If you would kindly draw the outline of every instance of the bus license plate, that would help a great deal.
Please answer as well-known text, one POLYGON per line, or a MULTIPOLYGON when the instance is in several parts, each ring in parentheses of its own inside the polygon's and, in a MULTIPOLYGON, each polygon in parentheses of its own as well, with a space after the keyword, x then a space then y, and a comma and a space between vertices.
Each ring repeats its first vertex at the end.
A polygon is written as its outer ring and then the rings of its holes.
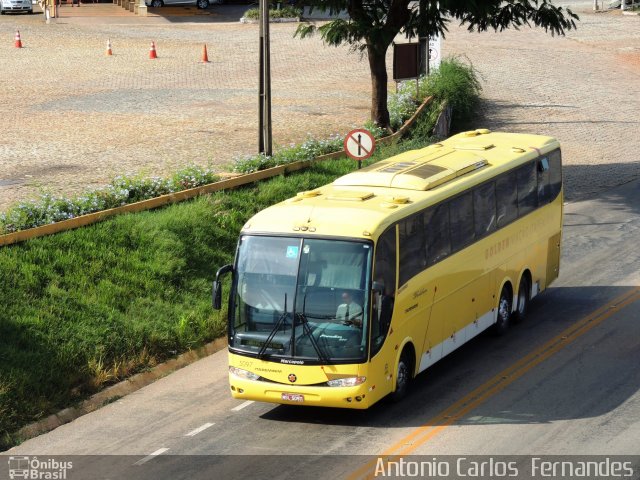
POLYGON ((282 393, 281 396, 282 400, 296 402, 304 402, 304 397, 302 394, 288 393, 282 393))

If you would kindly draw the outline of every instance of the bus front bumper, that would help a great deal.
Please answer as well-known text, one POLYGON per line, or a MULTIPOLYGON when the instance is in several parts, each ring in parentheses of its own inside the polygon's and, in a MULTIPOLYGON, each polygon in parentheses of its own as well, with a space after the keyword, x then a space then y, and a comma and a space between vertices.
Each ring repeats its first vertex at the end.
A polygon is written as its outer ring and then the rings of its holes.
POLYGON ((369 405, 369 388, 366 383, 352 387, 307 386, 285 385, 271 382, 247 380, 230 374, 229 379, 230 387, 233 398, 245 400, 252 400, 282 404, 332 407, 336 408, 367 409, 369 405))

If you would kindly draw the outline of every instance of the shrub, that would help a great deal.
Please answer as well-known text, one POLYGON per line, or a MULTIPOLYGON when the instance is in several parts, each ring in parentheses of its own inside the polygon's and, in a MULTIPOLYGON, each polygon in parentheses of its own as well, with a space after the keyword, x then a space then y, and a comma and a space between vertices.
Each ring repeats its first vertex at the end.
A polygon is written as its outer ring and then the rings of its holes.
POLYGON ((341 150, 344 137, 338 134, 333 134, 329 138, 322 140, 317 140, 310 137, 301 144, 292 144, 279 150, 271 156, 266 156, 263 154, 245 156, 234 159, 233 171, 240 173, 249 173, 277 166, 301 161, 310 160, 318 156, 335 152, 341 150))
POLYGON ((71 198, 57 197, 49 193, 43 193, 36 200, 20 202, 10 207, 6 213, 0 214, 0 234, 5 234, 49 224, 116 207, 215 182, 219 178, 210 167, 189 166, 180 170, 169 178, 151 177, 150 178, 121 176, 116 177, 105 187, 87 192, 71 198))
POLYGON ((438 104, 445 100, 453 107, 453 120, 459 122, 468 122, 472 117, 479 103, 480 93, 482 88, 476 72, 472 65, 465 64, 458 57, 450 57, 442 62, 439 69, 429 76, 421 79, 420 86, 421 96, 425 97, 430 95, 434 96, 438 104))
MULTIPOLYGON (((269 16, 271 19, 292 18, 299 18, 303 12, 298 8, 290 6, 282 6, 279 10, 270 6, 269 12, 269 16)), ((255 20, 259 20, 259 8, 253 8, 248 10, 244 13, 244 17, 250 19, 255 20)))

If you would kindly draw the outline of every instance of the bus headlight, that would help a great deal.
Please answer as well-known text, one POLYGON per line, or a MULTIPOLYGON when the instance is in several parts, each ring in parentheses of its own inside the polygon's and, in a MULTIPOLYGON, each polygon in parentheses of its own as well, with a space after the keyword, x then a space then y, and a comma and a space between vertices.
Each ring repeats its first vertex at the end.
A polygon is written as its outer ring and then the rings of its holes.
POLYGON ((252 372, 250 372, 246 370, 231 366, 229 366, 229 372, 234 375, 241 378, 251 380, 257 380, 261 377, 260 376, 252 372))
POLYGON ((355 386, 360 385, 366 381, 366 377, 362 376, 356 377, 351 377, 332 380, 327 381, 327 385, 331 387, 351 387, 355 386))

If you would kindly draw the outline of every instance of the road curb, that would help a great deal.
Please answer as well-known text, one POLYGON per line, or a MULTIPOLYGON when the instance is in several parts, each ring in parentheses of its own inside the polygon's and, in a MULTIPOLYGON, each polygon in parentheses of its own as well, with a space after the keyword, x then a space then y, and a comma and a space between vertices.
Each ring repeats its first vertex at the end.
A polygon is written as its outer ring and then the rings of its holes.
POLYGON ((16 434, 21 442, 55 429, 84 415, 92 412, 124 396, 134 392, 152 383, 157 380, 212 354, 221 350, 227 346, 227 339, 223 336, 195 350, 191 350, 152 368, 148 371, 142 372, 107 388, 95 394, 88 399, 83 401, 79 406, 66 408, 39 421, 26 426, 19 430, 16 434))

